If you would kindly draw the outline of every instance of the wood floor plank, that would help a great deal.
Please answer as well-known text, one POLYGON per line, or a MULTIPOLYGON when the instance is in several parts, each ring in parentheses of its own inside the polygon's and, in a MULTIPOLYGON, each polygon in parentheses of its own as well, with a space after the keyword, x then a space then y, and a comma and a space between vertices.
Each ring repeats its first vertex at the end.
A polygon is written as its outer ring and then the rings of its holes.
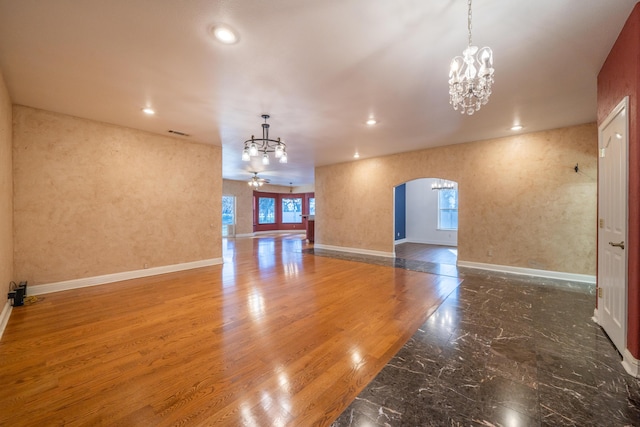
POLYGON ((44 295, 38 303, 14 309, 0 344, 0 425, 276 425, 327 426, 338 416, 454 288, 459 284, 459 279, 317 256, 302 252, 306 245, 299 235, 228 240, 222 265, 44 295))

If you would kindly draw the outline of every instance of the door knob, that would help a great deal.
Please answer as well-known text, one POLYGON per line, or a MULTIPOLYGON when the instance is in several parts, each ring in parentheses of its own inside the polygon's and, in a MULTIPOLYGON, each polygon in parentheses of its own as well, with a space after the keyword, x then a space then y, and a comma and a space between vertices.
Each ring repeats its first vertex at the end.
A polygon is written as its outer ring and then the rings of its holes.
POLYGON ((621 243, 614 243, 610 241, 609 244, 610 245, 613 247, 619 247, 624 250, 625 247, 624 242, 624 241, 619 242, 621 243))

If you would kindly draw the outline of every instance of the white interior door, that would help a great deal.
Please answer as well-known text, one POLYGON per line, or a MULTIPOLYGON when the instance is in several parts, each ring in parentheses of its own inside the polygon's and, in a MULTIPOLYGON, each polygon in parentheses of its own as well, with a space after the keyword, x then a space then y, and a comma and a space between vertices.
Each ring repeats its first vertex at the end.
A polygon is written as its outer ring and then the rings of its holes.
POLYGON ((598 304, 597 315, 598 321, 622 355, 626 347, 627 305, 627 252, 625 247, 627 239, 627 208, 628 164, 627 160, 628 138, 628 97, 626 97, 611 113, 599 128, 599 141, 598 210, 599 214, 598 231, 598 304))

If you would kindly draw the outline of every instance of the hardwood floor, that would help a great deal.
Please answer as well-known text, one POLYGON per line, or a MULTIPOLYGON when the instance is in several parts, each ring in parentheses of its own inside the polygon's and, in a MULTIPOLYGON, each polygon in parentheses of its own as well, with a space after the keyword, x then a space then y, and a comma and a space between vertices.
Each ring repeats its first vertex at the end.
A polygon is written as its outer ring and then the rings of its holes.
POLYGON ((34 305, 15 308, 0 343, 0 425, 241 425, 257 426, 302 425, 328 425, 338 416, 456 286, 460 279, 301 253, 306 246, 300 234, 275 237, 247 238, 225 241, 223 265, 45 295, 34 305))

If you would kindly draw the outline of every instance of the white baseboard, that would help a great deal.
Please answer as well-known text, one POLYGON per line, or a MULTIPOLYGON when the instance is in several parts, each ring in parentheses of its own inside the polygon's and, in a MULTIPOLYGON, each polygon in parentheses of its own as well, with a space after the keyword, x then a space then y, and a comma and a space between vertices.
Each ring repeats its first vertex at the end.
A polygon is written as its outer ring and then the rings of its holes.
POLYGON ((223 263, 223 258, 210 259, 178 264, 150 268, 146 269, 123 272, 91 277, 70 280, 40 285, 28 286, 28 295, 37 295, 74 289, 99 285, 132 279, 145 277, 168 273, 221 264, 223 263))
POLYGON ((12 307, 9 301, 7 300, 4 306, 0 315, 0 338, 1 338, 6 327, 8 323, 12 309, 12 307))
POLYGON ((330 250, 334 251, 352 253, 357 254, 377 256, 394 258, 395 254, 392 252, 375 251, 357 248, 342 247, 338 246, 326 245, 315 243, 313 248, 320 249, 330 250))
POLYGON ((404 239, 395 240, 394 243, 394 245, 400 245, 398 244, 408 243, 408 241, 405 237, 404 239))
POLYGON ((596 283, 596 276, 568 273, 534 269, 490 264, 462 261, 458 261, 457 266, 463 267, 507 273, 532 276, 544 278, 558 279, 561 280, 594 284, 596 283))
POLYGON ((248 237, 253 237, 256 235, 253 232, 251 233, 247 233, 237 234, 234 236, 231 237, 241 238, 248 237))
POLYGON ((626 371, 631 375, 637 378, 640 378, 640 360, 636 359, 626 348, 623 355, 622 364, 626 371))

